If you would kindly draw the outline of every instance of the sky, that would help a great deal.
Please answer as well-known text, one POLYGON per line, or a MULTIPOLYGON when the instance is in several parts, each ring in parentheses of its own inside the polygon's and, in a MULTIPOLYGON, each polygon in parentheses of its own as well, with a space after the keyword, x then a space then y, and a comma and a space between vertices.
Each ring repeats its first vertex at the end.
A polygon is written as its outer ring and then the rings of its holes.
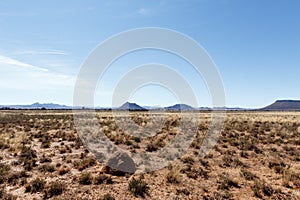
MULTIPOLYGON (((296 0, 157 0, 150 1, 144 0, 107 0, 65 1, 55 0, 47 1, 29 0, 25 1, 9 0, 0 0, 0 90, 1 94, 0 105, 29 104, 36 102, 45 103, 49 102, 69 105, 73 105, 73 96, 75 81, 82 65, 92 51, 102 42, 108 38, 119 33, 130 29, 148 27, 159 27, 175 30, 192 38, 204 48, 213 60, 222 78, 226 96, 226 106, 231 107, 258 108, 263 107, 279 99, 300 99, 299 83, 300 67, 300 1, 296 0)), ((107 107, 112 105, 113 91, 121 77, 133 68, 146 63, 160 63, 170 66, 184 77, 191 86, 197 98, 198 106, 212 106, 211 97, 204 80, 194 72, 191 65, 182 59, 169 53, 155 50, 146 50, 131 53, 120 58, 114 62, 100 79, 95 94, 95 105, 107 107)), ((142 105, 164 106, 179 103, 176 95, 166 88, 156 85, 147 85, 134 92, 129 100, 142 105)))

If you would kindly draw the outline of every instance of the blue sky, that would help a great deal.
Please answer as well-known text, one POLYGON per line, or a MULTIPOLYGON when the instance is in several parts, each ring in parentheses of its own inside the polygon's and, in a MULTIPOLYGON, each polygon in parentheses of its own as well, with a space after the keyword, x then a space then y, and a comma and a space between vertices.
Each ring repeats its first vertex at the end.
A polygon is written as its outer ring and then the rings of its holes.
MULTIPOLYGON (((71 1, 32 1, 0 0, 0 89, 1 93, 0 104, 26 104, 36 102, 51 102, 72 105, 74 84, 81 65, 93 49, 101 42, 111 36, 123 31, 134 28, 151 27, 159 27, 173 29, 189 36, 195 40, 205 48, 214 61, 222 77, 226 93, 226 106, 234 106, 255 108, 264 106, 278 99, 300 99, 299 87, 300 63, 300 2, 296 0, 183 0, 138 1, 118 0, 99 1, 93 0, 81 1, 77 0, 71 1)), ((189 81, 197 96, 199 106, 211 106, 209 94, 205 86, 204 82, 200 82, 187 63, 173 55, 156 51, 143 51, 124 56, 114 63, 101 80, 95 95, 96 105, 111 106, 112 91, 119 78, 131 68, 144 63, 154 62, 166 64, 178 71, 189 81)), ((143 105, 169 105, 177 102, 176 98, 166 89, 155 86, 149 86, 138 90, 131 100, 143 105)))

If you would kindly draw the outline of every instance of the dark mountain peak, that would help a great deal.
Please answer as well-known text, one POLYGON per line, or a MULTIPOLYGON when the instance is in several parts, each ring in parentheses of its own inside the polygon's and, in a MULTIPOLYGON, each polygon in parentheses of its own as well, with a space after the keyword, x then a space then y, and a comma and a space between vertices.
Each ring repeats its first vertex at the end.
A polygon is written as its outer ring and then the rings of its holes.
POLYGON ((186 104, 175 104, 175 105, 164 108, 167 110, 194 110, 194 108, 186 104))
POLYGON ((262 110, 300 110, 300 100, 278 100, 276 101, 272 104, 268 106, 267 105, 264 109, 263 107, 262 110))
POLYGON ((123 110, 139 110, 144 111, 148 110, 144 108, 135 103, 125 102, 127 103, 125 103, 121 106, 118 108, 116 109, 123 110))

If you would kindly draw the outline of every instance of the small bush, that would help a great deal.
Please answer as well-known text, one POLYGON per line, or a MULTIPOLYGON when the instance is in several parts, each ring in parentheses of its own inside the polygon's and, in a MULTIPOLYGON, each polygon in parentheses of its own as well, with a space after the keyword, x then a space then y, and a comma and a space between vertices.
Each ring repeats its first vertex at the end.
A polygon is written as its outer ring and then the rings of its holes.
POLYGON ((245 169, 241 169, 241 175, 247 180, 253 180, 257 178, 257 176, 251 172, 245 169))
POLYGON ((195 161, 192 157, 185 157, 180 160, 183 162, 183 163, 193 165, 195 161))
POLYGON ((37 157, 36 155, 36 151, 31 149, 32 148, 24 145, 23 144, 21 151, 21 153, 19 157, 19 161, 23 163, 23 166, 25 170, 29 171, 34 167, 36 166, 36 162, 35 158, 37 157))
POLYGON ((51 163, 52 162, 51 158, 46 157, 44 154, 43 155, 40 160, 40 163, 44 163, 48 162, 51 163))
POLYGON ((83 185, 88 185, 92 183, 92 177, 90 173, 82 173, 79 178, 79 183, 83 185))
POLYGON ((129 190, 136 196, 146 197, 144 196, 147 194, 149 189, 148 184, 144 181, 140 179, 137 179, 139 180, 133 178, 130 182, 129 185, 129 190))
POLYGON ((29 183, 25 188, 25 192, 29 192, 34 193, 40 192, 44 189, 46 182, 47 181, 37 178, 36 179, 29 183))
POLYGON ((87 168, 95 165, 96 163, 96 162, 95 158, 91 157, 87 157, 89 158, 84 158, 84 159, 78 162, 74 162, 74 167, 79 170, 81 171, 87 168))
POLYGON ((50 198, 54 196, 57 196, 62 194, 64 189, 64 185, 60 182, 57 181, 55 182, 50 183, 49 187, 48 187, 46 191, 45 189, 45 198, 50 198))
POLYGON ((105 194, 102 198, 102 200, 115 200, 115 198, 110 194, 109 193, 105 194))
POLYGON ((54 172, 55 170, 55 169, 54 165, 46 164, 44 164, 40 166, 39 169, 40 171, 45 173, 46 172, 54 172))
POLYGON ((44 137, 42 139, 41 148, 49 148, 51 146, 51 142, 48 135, 44 135, 44 137))
POLYGON ((226 175, 221 177, 221 181, 219 183, 218 189, 225 190, 227 190, 233 187, 240 188, 240 187, 236 181, 235 181, 231 178, 226 175))
POLYGON ((265 195, 267 196, 271 196, 274 192, 273 188, 264 182, 257 179, 254 181, 254 185, 252 187, 252 191, 253 191, 255 196, 259 198, 261 198, 265 195))
POLYGON ((146 151, 151 152, 158 150, 158 146, 152 142, 148 144, 146 148, 146 151))
POLYGON ((10 166, 5 164, 0 163, 0 184, 4 183, 6 181, 7 177, 7 174, 8 176, 10 170, 10 166))

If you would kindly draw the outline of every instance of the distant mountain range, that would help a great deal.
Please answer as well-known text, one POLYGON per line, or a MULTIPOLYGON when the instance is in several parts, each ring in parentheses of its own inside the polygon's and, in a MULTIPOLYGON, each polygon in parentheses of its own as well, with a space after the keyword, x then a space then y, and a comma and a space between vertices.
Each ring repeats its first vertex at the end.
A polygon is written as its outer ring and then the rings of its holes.
MULTIPOLYGON (((135 103, 134 103, 127 102, 120 106, 121 107, 111 108, 97 107, 94 109, 105 110, 111 109, 118 110, 143 111, 152 110, 160 110, 177 111, 184 110, 188 111, 199 110, 207 111, 212 110, 212 108, 206 107, 201 107, 195 108, 190 106, 186 104, 176 104, 171 106, 165 107, 157 107, 145 106, 141 106, 135 103)), ((221 107, 215 108, 213 109, 220 110, 262 110, 266 111, 279 110, 285 111, 286 110, 300 110, 300 100, 277 100, 277 101, 268 106, 265 107, 260 109, 251 109, 241 108, 235 107, 237 108, 221 107)), ((0 104, 0 109, 73 109, 73 107, 69 106, 51 103, 42 103, 42 104, 38 102, 30 105, 5 105, 1 106, 0 104)), ((85 109, 83 108, 79 107, 75 109, 85 109)))
POLYGON ((0 106, 0 108, 5 109, 5 108, 16 109, 71 109, 72 107, 64 105, 57 104, 51 103, 45 103, 41 104, 37 102, 29 105, 14 105, 0 106))

